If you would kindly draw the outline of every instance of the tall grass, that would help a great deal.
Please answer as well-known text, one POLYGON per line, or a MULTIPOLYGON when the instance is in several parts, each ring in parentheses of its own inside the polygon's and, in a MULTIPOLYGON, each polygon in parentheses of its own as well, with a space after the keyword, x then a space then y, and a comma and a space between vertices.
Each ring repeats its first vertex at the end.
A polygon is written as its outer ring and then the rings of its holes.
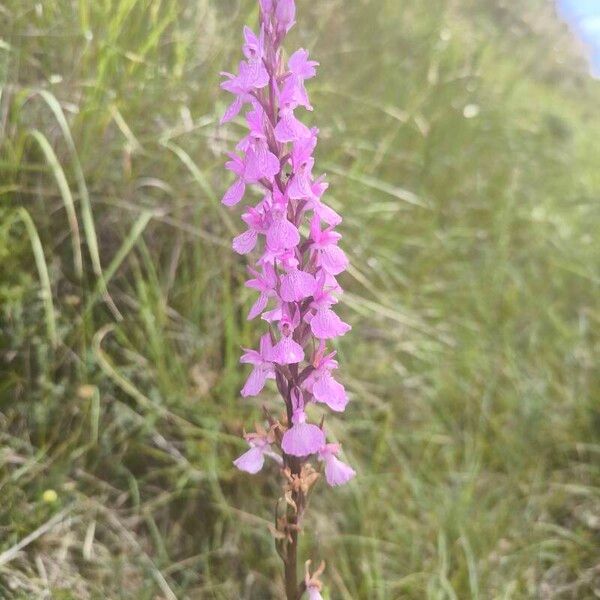
MULTIPOLYGON (((355 331, 339 347, 353 401, 346 420, 329 424, 360 474, 348 491, 322 494, 312 509, 315 535, 302 540, 314 556, 327 559, 330 599, 585 599, 597 596, 600 517, 600 328, 599 89, 570 47, 570 38, 544 1, 512 8, 495 0, 361 0, 300 3, 303 26, 295 35, 322 59, 321 77, 312 87, 323 140, 318 152, 331 180, 331 203, 345 215, 344 235, 353 262, 343 308, 355 331)), ((0 598, 182 598, 265 599, 282 595, 269 529, 269 479, 254 487, 230 465, 239 452, 242 423, 260 416, 260 404, 240 401, 239 348, 257 338, 244 316, 250 299, 242 285, 244 264, 232 258, 228 240, 236 227, 221 207, 223 150, 231 143, 217 124, 223 100, 218 92, 218 72, 235 64, 240 24, 256 17, 252 2, 159 0, 0 1, 0 526, 0 598)))

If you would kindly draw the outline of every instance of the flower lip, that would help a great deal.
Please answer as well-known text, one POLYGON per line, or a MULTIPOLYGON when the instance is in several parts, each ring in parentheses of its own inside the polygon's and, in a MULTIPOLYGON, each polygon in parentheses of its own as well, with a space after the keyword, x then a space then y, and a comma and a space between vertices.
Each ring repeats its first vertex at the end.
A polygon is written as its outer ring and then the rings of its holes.
POLYGON ((307 423, 304 416, 296 415, 297 422, 289 429, 285 433, 282 440, 282 448, 285 453, 292 456, 301 457, 316 454, 325 442, 325 435, 322 429, 315 425, 307 423))

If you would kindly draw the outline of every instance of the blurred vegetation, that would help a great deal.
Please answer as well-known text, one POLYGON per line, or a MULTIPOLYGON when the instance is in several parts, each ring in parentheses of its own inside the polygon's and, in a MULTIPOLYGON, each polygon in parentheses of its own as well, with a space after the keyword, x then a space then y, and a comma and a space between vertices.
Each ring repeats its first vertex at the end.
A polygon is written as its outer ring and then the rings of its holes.
MULTIPOLYGON (((302 555, 328 559, 326 599, 584 599, 600 597, 600 237, 600 92, 547 1, 512 3, 499 0, 326 0, 299 0, 300 24, 290 43, 310 48, 323 67, 311 90, 322 138, 317 160, 331 180, 330 203, 345 216, 345 247, 353 260, 342 311, 355 328, 339 347, 343 378, 354 399, 345 417, 328 422, 360 476, 347 490, 321 489, 313 504, 302 555)), ((242 286, 245 265, 228 248, 239 219, 218 204, 228 180, 223 170, 223 154, 240 132, 217 126, 226 99, 218 90, 219 72, 238 62, 242 23, 257 19, 253 1, 223 0, 0 0, 0 597, 22 599, 267 599, 280 597, 279 566, 267 528, 277 490, 274 472, 251 480, 230 465, 243 447, 238 435, 274 397, 243 403, 237 396, 246 371, 237 364, 241 346, 255 343, 259 329, 244 318, 251 296, 242 286)))

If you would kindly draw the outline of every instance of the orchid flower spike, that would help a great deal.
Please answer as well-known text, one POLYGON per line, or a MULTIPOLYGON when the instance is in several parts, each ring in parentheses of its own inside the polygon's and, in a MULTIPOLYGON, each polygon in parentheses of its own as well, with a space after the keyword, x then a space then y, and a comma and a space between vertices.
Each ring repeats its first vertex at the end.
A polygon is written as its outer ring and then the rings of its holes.
MULTIPOLYGON (((248 129, 229 154, 225 167, 231 174, 231 182, 221 201, 228 207, 243 206, 241 219, 245 226, 231 243, 234 251, 250 260, 247 288, 255 295, 247 319, 260 318, 264 328, 258 349, 245 349, 240 362, 252 367, 240 392, 243 398, 259 396, 273 379, 282 398, 285 417, 276 423, 269 417, 269 430, 258 426, 255 433, 244 435, 250 449, 233 462, 238 469, 254 475, 264 468, 266 456, 280 465, 287 481, 284 490, 288 511, 283 524, 276 523, 277 537, 284 544, 297 545, 297 533, 312 485, 319 477, 314 465, 322 461, 327 482, 332 486, 340 486, 355 477, 355 470, 338 459, 339 445, 327 443, 322 420, 311 422, 311 414, 316 406, 339 414, 345 411, 350 398, 337 376, 338 363, 331 344, 352 330, 336 310, 343 290, 338 280, 350 264, 341 244, 342 237, 338 230, 343 218, 324 201, 328 185, 318 171, 315 157, 320 131, 303 123, 303 115, 313 110, 307 86, 317 74, 318 64, 303 47, 285 57, 283 41, 297 19, 296 0, 258 0, 260 11, 259 29, 243 28, 243 57, 235 73, 223 73, 222 89, 233 97, 220 122, 225 123, 239 116, 244 118, 248 129), (252 203, 250 189, 259 191, 259 202, 252 203), (311 485, 289 485, 293 482, 311 481, 311 485)), ((320 600, 320 568, 311 578, 307 565, 306 588, 310 600, 320 600)), ((288 598, 297 595, 296 568, 286 568, 286 587, 288 598)), ((296 556, 284 549, 281 556, 296 556)))

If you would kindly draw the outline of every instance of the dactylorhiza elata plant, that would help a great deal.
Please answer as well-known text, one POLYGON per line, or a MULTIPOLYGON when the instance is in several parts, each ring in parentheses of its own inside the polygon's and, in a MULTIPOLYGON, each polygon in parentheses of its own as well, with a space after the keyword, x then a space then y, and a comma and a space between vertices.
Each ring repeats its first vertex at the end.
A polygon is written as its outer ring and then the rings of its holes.
POLYGON ((314 155, 319 130, 309 128, 299 120, 297 112, 312 109, 304 82, 316 76, 317 63, 310 60, 307 50, 299 49, 286 60, 281 44, 295 22, 296 8, 294 0, 260 0, 260 29, 257 35, 246 26, 244 33, 243 60, 236 75, 225 73, 222 88, 235 96, 221 122, 228 122, 244 111, 249 132, 239 143, 226 166, 236 177, 224 196, 223 203, 231 208, 244 200, 248 186, 255 186, 263 197, 255 206, 246 206, 242 218, 248 229, 233 240, 233 250, 242 255, 260 255, 249 271, 247 286, 259 294, 250 311, 248 319, 262 318, 268 331, 262 336, 258 350, 246 350, 240 361, 253 367, 241 393, 245 397, 260 395, 268 380, 274 380, 285 404, 285 418, 278 419, 265 410, 265 423, 244 436, 251 448, 233 463, 241 470, 254 474, 261 470, 268 458, 279 466, 284 476, 284 487, 273 531, 278 551, 284 562, 287 598, 297 600, 306 592, 311 600, 321 599, 320 568, 311 575, 307 561, 305 581, 297 582, 297 545, 308 498, 323 468, 326 480, 332 487, 344 484, 355 476, 354 470, 339 459, 340 445, 327 442, 323 423, 311 423, 308 415, 311 404, 319 403, 336 412, 343 412, 348 402, 346 391, 332 373, 339 366, 328 344, 351 329, 333 310, 342 291, 336 279, 348 266, 347 258, 338 244, 341 237, 334 229, 343 219, 323 202, 322 197, 328 187, 322 177, 313 177, 314 155))

